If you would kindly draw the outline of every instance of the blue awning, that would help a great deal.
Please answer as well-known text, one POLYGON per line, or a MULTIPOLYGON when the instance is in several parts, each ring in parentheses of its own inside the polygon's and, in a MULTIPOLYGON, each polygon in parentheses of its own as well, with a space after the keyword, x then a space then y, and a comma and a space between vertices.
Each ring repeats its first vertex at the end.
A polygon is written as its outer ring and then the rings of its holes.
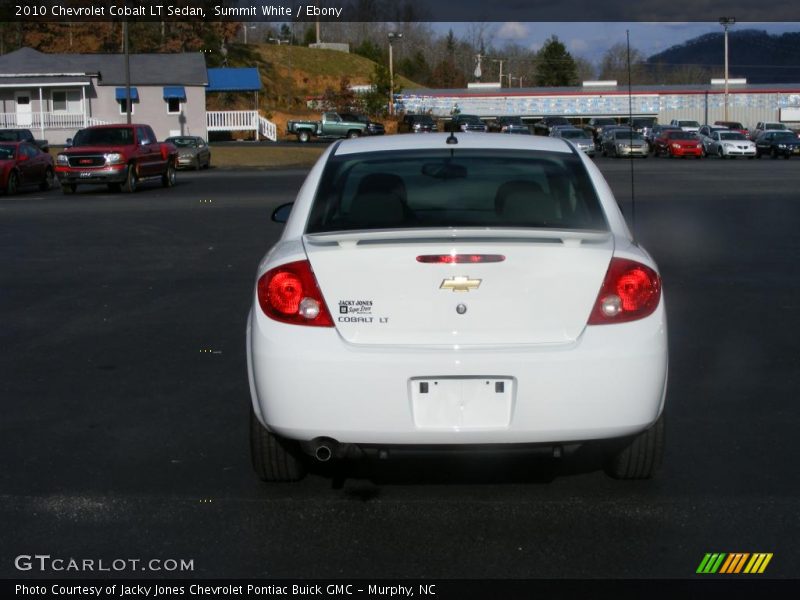
MULTIPOLYGON (((117 87, 115 91, 115 97, 117 101, 124 101, 126 98, 126 87, 117 87)), ((130 95, 131 101, 138 102, 139 98, 138 91, 136 87, 130 87, 130 95)))
POLYGON ((234 92, 259 91, 263 88, 257 68, 207 68, 208 80, 207 92, 234 92))
POLYGON ((186 101, 186 94, 184 86, 165 86, 163 89, 163 98, 166 100, 173 99, 177 99, 182 101, 186 101))

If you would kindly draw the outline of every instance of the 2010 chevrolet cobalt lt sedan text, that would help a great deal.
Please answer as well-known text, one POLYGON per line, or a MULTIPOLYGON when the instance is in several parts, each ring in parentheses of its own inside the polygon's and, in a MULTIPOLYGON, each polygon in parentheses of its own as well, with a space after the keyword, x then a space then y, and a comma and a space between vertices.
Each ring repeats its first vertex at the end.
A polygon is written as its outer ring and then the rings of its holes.
POLYGON ((370 451, 411 447, 480 449, 482 445, 527 445, 560 451, 607 439, 605 470, 616 478, 648 478, 659 467, 663 446, 663 412, 667 375, 667 331, 661 280, 654 260, 633 240, 608 185, 591 160, 566 141, 555 138, 457 133, 360 139, 333 144, 312 169, 292 206, 279 207, 272 218, 287 222, 281 238, 259 264, 247 329, 247 359, 252 400, 251 445, 254 468, 264 480, 285 481, 302 478, 311 456, 323 461, 370 451))

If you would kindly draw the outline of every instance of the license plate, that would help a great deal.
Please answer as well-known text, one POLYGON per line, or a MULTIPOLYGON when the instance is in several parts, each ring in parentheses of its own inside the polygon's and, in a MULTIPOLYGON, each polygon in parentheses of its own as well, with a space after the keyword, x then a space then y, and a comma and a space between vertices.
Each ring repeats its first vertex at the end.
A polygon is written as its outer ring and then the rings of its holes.
POLYGON ((92 173, 90 172, 81 172, 79 176, 82 178, 87 178, 92 176, 92 173))
POLYGON ((445 378, 415 378, 410 380, 409 385, 415 426, 420 429, 438 429, 463 430, 507 428, 510 423, 515 381, 511 378, 501 378, 493 377, 445 378))

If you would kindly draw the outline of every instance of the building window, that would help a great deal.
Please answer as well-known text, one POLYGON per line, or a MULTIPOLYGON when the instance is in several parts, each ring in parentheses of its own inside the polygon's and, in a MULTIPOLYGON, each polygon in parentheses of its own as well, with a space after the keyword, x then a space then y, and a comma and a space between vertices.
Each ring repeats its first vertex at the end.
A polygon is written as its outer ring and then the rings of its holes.
MULTIPOLYGON (((126 99, 121 99, 118 101, 120 109, 120 114, 122 115, 127 114, 126 107, 126 99)), ((135 114, 135 109, 136 101, 132 99, 131 102, 131 114, 135 114)))
POLYGON ((52 112, 82 113, 82 103, 79 90, 53 90, 51 93, 51 108, 52 112))
POLYGON ((168 110, 168 114, 179 114, 181 111, 181 100, 178 98, 167 98, 168 110))

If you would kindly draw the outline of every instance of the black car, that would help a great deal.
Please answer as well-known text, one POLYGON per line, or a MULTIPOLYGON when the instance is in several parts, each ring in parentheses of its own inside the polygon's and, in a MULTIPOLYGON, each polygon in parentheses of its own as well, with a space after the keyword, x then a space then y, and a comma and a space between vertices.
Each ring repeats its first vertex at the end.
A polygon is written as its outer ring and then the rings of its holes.
POLYGON ((398 133, 424 133, 437 132, 438 128, 436 123, 430 115, 420 114, 406 114, 398 125, 398 133))
POLYGON ((385 129, 384 124, 372 121, 365 115, 350 113, 339 113, 341 118, 345 121, 355 122, 359 122, 363 123, 367 126, 365 130, 366 135, 385 135, 385 129))
POLYGON ((800 140, 792 131, 765 131, 758 136, 755 140, 756 148, 756 158, 761 158, 762 155, 768 155, 774 159, 780 156, 787 159, 794 155, 800 155, 800 140))
POLYGON ((457 131, 468 132, 488 132, 488 127, 477 115, 459 114, 454 116, 448 124, 447 131, 459 132, 457 131))
POLYGON ((570 126, 572 125, 569 120, 563 117, 551 116, 553 117, 546 117, 534 124, 534 133, 537 135, 549 135, 553 126, 570 126))
POLYGON ((531 134, 530 130, 527 125, 525 125, 520 117, 516 116, 502 116, 497 118, 493 125, 492 130, 502 133, 515 134, 531 134))
POLYGON ((584 127, 585 130, 590 133, 593 140, 594 140, 596 148, 599 149, 599 139, 602 128, 611 125, 617 125, 617 119, 610 117, 592 117, 584 127))

